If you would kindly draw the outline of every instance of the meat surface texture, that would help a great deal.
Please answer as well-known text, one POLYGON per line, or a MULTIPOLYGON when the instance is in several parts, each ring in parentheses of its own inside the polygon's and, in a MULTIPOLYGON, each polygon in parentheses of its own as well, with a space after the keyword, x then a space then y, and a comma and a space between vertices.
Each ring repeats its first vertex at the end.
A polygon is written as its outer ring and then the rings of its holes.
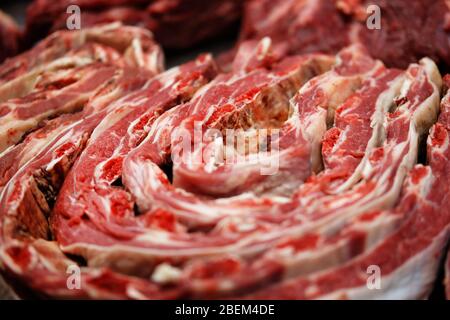
POLYGON ((4 61, 5 59, 14 55, 19 52, 22 34, 13 18, 4 13, 5 12, 0 11, 0 63, 4 61))
POLYGON ((27 11, 26 28, 26 39, 29 44, 44 37, 50 32, 66 28, 66 22, 71 13, 67 13, 67 8, 71 5, 77 5, 81 11, 81 19, 82 29, 96 24, 120 21, 125 24, 145 27, 153 32, 158 42, 167 48, 177 49, 190 47, 202 41, 216 36, 222 33, 235 23, 242 13, 242 0, 114 0, 110 1, 98 0, 64 0, 60 1, 44 0, 35 0, 29 7, 27 11))
POLYGON ((41 122, 61 114, 74 112, 82 109, 87 102, 96 92, 102 86, 124 73, 135 72, 147 72, 149 77, 161 71, 163 67, 161 48, 154 42, 150 33, 134 27, 124 27, 117 23, 93 29, 86 29, 75 32, 62 31, 54 34, 29 51, 5 62, 0 68, 0 152, 20 141, 26 133, 39 127, 41 122))
POLYGON ((413 1, 401 0, 248 0, 245 5, 243 23, 241 34, 241 41, 269 36, 277 43, 279 54, 295 54, 315 52, 334 53, 350 43, 362 43, 368 48, 372 56, 381 60, 391 67, 407 68, 408 64, 427 56, 447 68, 450 66, 450 31, 449 27, 450 9, 448 1, 444 0, 417 0, 413 1))
POLYGON ((445 93, 450 78, 442 78, 435 63, 426 57, 399 70, 373 57, 361 43, 346 47, 334 55, 311 53, 287 56, 280 54, 280 41, 266 37, 241 43, 227 73, 220 72, 210 53, 165 71, 160 49, 146 29, 110 24, 72 32, 60 32, 42 41, 34 48, 0 66, 0 271, 41 297, 105 299, 182 299, 203 298, 274 299, 426 299, 431 292, 450 237, 450 93, 445 93), (78 270, 80 277, 73 283, 72 270, 78 270))

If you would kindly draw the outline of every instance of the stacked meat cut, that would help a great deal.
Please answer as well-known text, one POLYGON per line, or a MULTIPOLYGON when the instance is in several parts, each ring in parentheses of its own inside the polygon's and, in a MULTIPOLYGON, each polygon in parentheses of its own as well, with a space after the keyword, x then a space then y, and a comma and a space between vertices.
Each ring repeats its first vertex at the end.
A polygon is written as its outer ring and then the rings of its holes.
POLYGON ((241 32, 241 40, 254 39, 259 39, 265 36, 271 36, 277 45, 278 54, 294 54, 314 52, 334 53, 350 43, 362 43, 368 48, 372 56, 382 60, 389 66, 405 68, 410 64, 426 56, 443 66, 449 67, 450 63, 450 35, 449 30, 450 6, 447 0, 417 0, 413 1, 397 0, 248 0, 245 5, 243 24, 241 32))
POLYGON ((442 98, 444 85, 436 64, 427 57, 403 70, 389 68, 360 45, 348 46, 335 56, 315 53, 282 57, 269 38, 241 43, 229 72, 220 73, 212 56, 207 54, 164 72, 161 51, 148 31, 115 23, 73 32, 63 31, 52 35, 30 51, 7 61, 0 68, 0 269, 15 286, 29 289, 38 296, 61 298, 108 298, 151 299, 188 298, 286 298, 293 299, 424 298, 431 294, 450 234, 449 182, 450 176, 450 93, 442 98), (231 129, 245 137, 241 141, 225 144, 231 129), (380 286, 371 287, 372 270, 379 270, 380 286), (70 271, 79 268, 79 285, 73 285, 70 271))
POLYGON ((39 40, 51 32, 66 28, 67 19, 75 12, 70 10, 70 5, 76 5, 80 9, 81 17, 81 24, 83 28, 99 24, 120 21, 125 24, 139 26, 147 28, 153 32, 156 38, 164 47, 177 49, 189 47, 206 39, 210 39, 226 31, 241 16, 242 0, 107 0, 65 0, 61 1, 43 0, 35 0, 27 9, 26 39, 30 43, 39 40))
POLYGON ((448 301, 450 298, 450 255, 447 256, 446 267, 445 271, 446 273, 446 283, 445 281, 446 289, 446 296, 448 301))

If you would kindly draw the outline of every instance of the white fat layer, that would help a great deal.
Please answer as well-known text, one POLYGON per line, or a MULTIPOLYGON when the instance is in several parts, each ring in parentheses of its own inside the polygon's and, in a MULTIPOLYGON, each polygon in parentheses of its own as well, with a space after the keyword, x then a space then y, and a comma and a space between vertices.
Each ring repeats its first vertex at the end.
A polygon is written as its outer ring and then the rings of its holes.
POLYGON ((151 280, 157 283, 164 284, 176 282, 181 278, 182 272, 181 270, 168 264, 164 263, 157 266, 151 277, 151 280))
MULTIPOLYGON (((381 176, 378 183, 382 188, 375 188, 376 191, 362 197, 361 199, 355 198, 356 202, 352 201, 348 202, 352 209, 345 205, 345 200, 337 209, 335 202, 333 205, 336 214, 326 216, 320 220, 313 223, 309 223, 281 230, 275 230, 260 234, 256 233, 238 241, 232 245, 220 248, 204 248, 203 254, 210 254, 217 250, 220 252, 229 252, 233 251, 235 254, 250 252, 266 247, 268 245, 260 245, 257 243, 269 242, 281 237, 290 236, 297 236, 313 230, 321 230, 323 233, 327 229, 331 230, 337 228, 350 219, 357 216, 362 213, 376 209, 391 207, 398 197, 402 185, 407 172, 415 162, 417 155, 417 150, 418 134, 413 123, 409 128, 410 134, 408 140, 412 143, 407 155, 398 161, 400 162, 396 176, 392 178, 389 172, 381 176), (381 186, 390 185, 389 191, 381 186), (392 184, 387 183, 389 179, 393 179, 392 184)), ((174 211, 181 217, 185 217, 192 220, 191 212, 196 212, 196 219, 211 219, 213 221, 221 216, 221 212, 213 209, 209 206, 196 202, 192 203, 187 203, 176 201, 178 207, 179 206, 180 212, 174 211)), ((438 104, 432 99, 426 99, 414 112, 421 112, 423 108, 432 112, 427 116, 432 118, 432 113, 437 111, 438 104)), ((390 151, 394 157, 398 157, 407 145, 404 143, 390 151)), ((227 215, 232 215, 231 211, 227 210, 227 215)), ((152 175, 152 170, 150 170, 146 173, 152 175)), ((158 179, 148 179, 145 181, 152 181, 158 179)), ((154 186, 156 191, 158 186, 154 186)))

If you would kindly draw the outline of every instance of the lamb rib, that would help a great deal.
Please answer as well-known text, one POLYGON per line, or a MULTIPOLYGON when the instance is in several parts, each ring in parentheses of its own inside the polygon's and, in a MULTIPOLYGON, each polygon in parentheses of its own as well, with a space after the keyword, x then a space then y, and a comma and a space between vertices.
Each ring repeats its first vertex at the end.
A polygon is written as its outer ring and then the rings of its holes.
MULTIPOLYGON (((124 83, 126 90, 118 90, 121 86, 107 88, 106 95, 98 94, 89 103, 83 112, 70 116, 75 118, 72 124, 65 123, 63 132, 54 139, 37 155, 17 172, 5 187, 1 196, 2 210, 2 238, 4 259, 9 261, 8 267, 15 271, 16 275, 20 267, 6 257, 17 250, 23 250, 24 254, 37 255, 37 259, 45 264, 23 266, 28 274, 36 276, 36 280, 29 283, 44 291, 52 292, 52 283, 62 278, 57 275, 52 275, 53 269, 48 270, 47 258, 55 262, 54 269, 69 262, 52 243, 40 240, 21 246, 17 241, 25 232, 38 238, 47 239, 51 232, 46 218, 50 215, 50 208, 45 194, 52 190, 58 190, 74 161, 75 167, 83 165, 83 155, 91 150, 98 150, 98 146, 92 146, 96 138, 102 137, 101 132, 110 126, 119 125, 121 116, 123 124, 128 124, 135 128, 128 140, 130 145, 138 143, 151 118, 180 99, 186 99, 215 74, 215 66, 210 56, 204 56, 191 63, 168 71, 144 83, 142 89, 129 92, 129 83, 124 83), (86 151, 83 151, 88 138, 90 138, 86 151), (38 277, 43 271, 46 277, 38 277), (141 112, 148 109, 147 116, 141 112), (76 161, 78 154, 82 154, 80 159, 76 161), (132 115, 136 120, 131 124, 132 115), (166 103, 159 101, 162 97, 166 103), (148 100, 143 104, 143 98, 148 100), (105 106, 105 100, 110 100, 105 106), (154 103, 161 103, 159 107, 154 103)), ((111 182, 112 173, 107 172, 106 180, 111 182)), ((94 286, 98 276, 92 276, 94 286)), ((100 167, 104 164, 108 167, 108 163, 99 163, 100 167)), ((116 132, 111 130, 112 139, 116 132)), ((121 275, 115 275, 109 281, 116 276, 119 280, 121 275)), ((59 196, 63 197, 64 191, 59 196)))
MULTIPOLYGON (((289 99, 306 80, 330 68, 331 64, 334 60, 327 56, 319 55, 308 56, 291 58, 273 66, 273 72, 264 68, 258 68, 250 71, 246 66, 243 71, 237 71, 219 76, 208 86, 194 97, 191 103, 184 105, 165 114, 155 122, 149 135, 139 148, 128 155, 126 162, 123 181, 137 199, 137 203, 141 212, 158 209, 166 209, 185 218, 193 225, 209 224, 233 207, 224 205, 219 214, 209 208, 207 204, 213 204, 198 199, 195 194, 188 193, 183 190, 178 191, 169 185, 167 177, 157 166, 170 160, 171 152, 177 160, 177 145, 171 145, 174 128, 186 133, 190 137, 194 137, 195 122, 200 123, 203 129, 215 128, 220 130, 225 129, 229 126, 245 129, 239 121, 243 119, 244 126, 259 119, 246 119, 246 109, 250 109, 248 115, 259 114, 258 109, 268 108, 269 114, 279 115, 289 109, 289 99), (266 102, 272 99, 282 108, 270 109, 271 105, 266 102), (146 154, 151 156, 150 161, 142 162, 140 154, 146 154), (231 115, 237 114, 237 122, 231 115), (144 174, 135 175, 142 169, 144 174), (193 207, 192 203, 198 203, 198 207, 193 207), (147 181, 156 181, 150 185, 147 181)), ((183 176, 184 182, 178 181, 176 175, 180 173, 179 167, 184 167, 183 161, 174 161, 174 183, 188 183, 188 176, 183 176)), ((213 193, 215 185, 210 183, 204 185, 200 175, 200 182, 194 186, 211 189, 198 190, 213 193)), ((223 184, 223 194, 235 192, 231 183, 223 184)), ((194 155, 203 153, 191 150, 194 155)), ((175 143, 183 143, 175 139, 175 143)), ((179 132, 175 132, 176 139, 179 132)), ((286 116, 281 114, 281 119, 286 116)))
MULTIPOLYGON (((52 223, 55 234, 64 251, 84 254, 90 266, 95 266, 99 263, 106 263, 108 255, 111 255, 111 264, 115 263, 114 252, 101 254, 101 250, 95 248, 96 254, 91 254, 89 239, 83 237, 93 232, 101 232, 112 240, 117 237, 126 240, 134 237, 141 223, 138 219, 133 219, 133 200, 125 191, 112 186, 113 182, 121 177, 123 160, 126 155, 139 145, 146 135, 153 122, 163 113, 181 103, 189 100, 192 95, 215 76, 216 68, 210 55, 200 57, 194 61, 167 71, 154 78, 143 88, 120 100, 113 109, 98 125, 94 131, 85 150, 71 171, 61 191, 53 213, 52 223), (103 141, 110 141, 106 146, 103 141)), ((102 241, 95 243, 96 247, 101 246, 102 241)))
MULTIPOLYGON (((29 52, 15 58, 17 70, 10 60, 0 67, 0 121, 17 131, 10 141, 3 136, 0 157, 0 270, 10 279, 45 297, 60 298, 170 299, 175 298, 419 298, 428 296, 450 235, 449 189, 450 92, 441 101, 442 79, 435 63, 427 57, 403 70, 392 69, 370 56, 362 45, 353 45, 340 51, 338 55, 308 54, 285 57, 280 39, 265 38, 243 42, 228 73, 219 73, 214 60, 208 54, 162 73, 160 50, 146 31, 114 24, 50 37, 29 52), (71 268, 80 268, 81 289, 72 291, 67 278, 71 268), (244 145, 222 143, 232 129, 244 134, 244 145), (370 290, 371 270, 379 270, 381 289, 370 290), (278 171, 270 175, 260 174, 269 160, 278 161, 278 171), (257 136, 271 146, 253 145, 248 141, 257 136), (226 162, 218 156, 216 147, 232 158, 226 162), (420 154, 426 136, 428 155, 420 154)), ((301 2, 304 13, 296 18, 301 22, 329 2, 301 2)), ((354 2, 338 1, 345 14, 359 16, 354 2)), ((290 1, 275 9, 281 17, 292 9, 290 1)))
POLYGON ((141 67, 157 74, 163 70, 163 57, 161 49, 155 42, 151 33, 140 28, 125 26, 119 23, 112 23, 92 28, 88 28, 77 31, 58 31, 47 37, 30 50, 15 57, 2 64, 0 68, 0 83, 3 87, 7 81, 12 88, 22 88, 21 84, 26 78, 33 83, 39 72, 52 70, 60 68, 86 65, 95 62, 102 62, 116 65, 120 67, 141 67))

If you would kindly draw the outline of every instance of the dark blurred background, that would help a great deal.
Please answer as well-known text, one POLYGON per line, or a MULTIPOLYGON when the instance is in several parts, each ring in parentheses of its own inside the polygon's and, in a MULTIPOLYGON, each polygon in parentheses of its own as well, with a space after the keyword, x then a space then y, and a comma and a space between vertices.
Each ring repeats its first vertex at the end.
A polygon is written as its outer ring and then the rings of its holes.
POLYGON ((26 7, 27 5, 30 1, 28 0, 2 0, 0 3, 0 9, 8 13, 14 17, 18 23, 22 25, 24 24, 26 7))

